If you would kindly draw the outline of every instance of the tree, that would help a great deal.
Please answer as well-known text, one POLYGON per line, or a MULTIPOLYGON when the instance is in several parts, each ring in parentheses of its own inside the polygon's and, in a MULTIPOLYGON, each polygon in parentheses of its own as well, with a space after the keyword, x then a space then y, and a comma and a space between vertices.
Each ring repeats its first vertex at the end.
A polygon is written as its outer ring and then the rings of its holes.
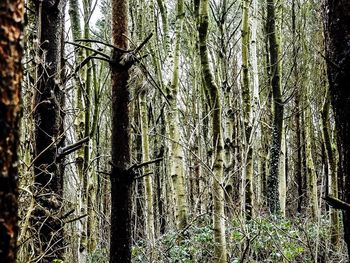
MULTIPOLYGON (((326 46, 326 54, 330 94, 334 112, 337 135, 337 146, 339 155, 338 172, 339 180, 341 183, 340 188, 342 193, 340 197, 349 204, 350 202, 350 109, 349 105, 350 99, 350 92, 349 88, 350 78, 350 48, 349 44, 350 38, 350 2, 345 0, 336 1, 334 0, 326 0, 326 19, 325 24, 326 46)), ((348 248, 348 253, 350 257, 350 210, 345 210, 343 216, 344 234, 344 238, 348 248)))
POLYGON ((278 213, 280 209, 279 198, 279 168, 281 145, 283 121, 283 112, 284 110, 281 92, 281 85, 280 54, 279 31, 276 25, 276 0, 267 0, 267 32, 269 47, 269 63, 271 78, 271 85, 273 100, 273 122, 272 141, 270 155, 270 174, 267 180, 268 187, 267 192, 267 201, 269 209, 273 213, 278 213))
POLYGON ((243 7, 242 24, 242 88, 243 108, 244 120, 245 138, 244 142, 246 151, 245 158, 246 162, 244 170, 245 172, 245 209, 247 219, 250 220, 253 216, 253 207, 254 203, 253 196, 254 198, 253 187, 253 149, 250 144, 251 140, 250 140, 252 132, 252 116, 251 93, 249 71, 249 49, 250 45, 249 40, 250 28, 248 19, 249 19, 249 9, 250 0, 244 0, 242 4, 243 7))
POLYGON ((129 169, 130 161, 130 150, 129 141, 130 137, 129 124, 129 108, 128 110, 129 96, 128 83, 129 75, 128 70, 131 65, 125 58, 126 53, 121 50, 128 50, 128 20, 129 0, 112 0, 112 44, 116 47, 113 50, 111 66, 112 88, 112 162, 111 183, 111 229, 110 252, 110 263, 124 262, 126 263, 131 261, 131 227, 130 223, 131 199, 131 187, 133 179, 132 171, 129 169))
POLYGON ((209 105, 211 106, 212 144, 215 153, 212 176, 213 174, 213 187, 212 191, 213 195, 213 223, 215 246, 214 258, 216 263, 227 263, 227 258, 225 228, 224 199, 223 183, 224 179, 223 174, 224 150, 222 130, 222 111, 219 88, 214 81, 213 75, 210 68, 210 64, 207 45, 209 21, 208 7, 209 5, 208 0, 200 0, 196 6, 198 14, 199 51, 200 53, 201 69, 203 80, 203 85, 207 90, 209 105))
POLYGON ((184 229, 187 224, 187 205, 185 191, 184 155, 182 147, 180 143, 180 133, 179 126, 180 126, 178 109, 177 104, 177 98, 179 87, 180 55, 181 41, 183 33, 182 31, 184 16, 184 0, 178 0, 176 7, 177 10, 176 15, 177 19, 175 32, 176 36, 173 54, 174 58, 173 67, 173 73, 172 80, 167 96, 169 101, 170 107, 167 118, 168 126, 168 131, 170 138, 170 172, 174 188, 173 193, 176 206, 175 208, 176 222, 178 229, 184 229))
POLYGON ((16 259, 18 226, 17 225, 18 218, 17 214, 18 204, 18 179, 17 160, 18 162, 17 148, 19 137, 18 128, 20 112, 20 97, 22 74, 22 67, 21 63, 22 55, 22 48, 20 44, 22 33, 22 26, 24 10, 24 1, 20 0, 13 0, 11 1, 2 1, 0 4, 0 98, 0 194, 0 261, 6 263, 15 263, 16 259))
POLYGON ((63 107, 64 101, 63 82, 61 77, 63 60, 62 61, 63 53, 62 46, 64 9, 66 4, 66 0, 58 1, 41 1, 35 2, 36 6, 38 38, 38 64, 36 76, 36 83, 33 108, 35 124, 35 136, 34 165, 35 183, 37 188, 36 201, 38 205, 33 213, 32 223, 36 231, 35 238, 35 243, 36 255, 41 262, 50 262, 56 259, 63 259, 63 225, 61 220, 62 212, 63 178, 63 168, 60 164, 62 159, 59 153, 60 147, 63 147, 64 141, 63 123, 64 115, 63 107))

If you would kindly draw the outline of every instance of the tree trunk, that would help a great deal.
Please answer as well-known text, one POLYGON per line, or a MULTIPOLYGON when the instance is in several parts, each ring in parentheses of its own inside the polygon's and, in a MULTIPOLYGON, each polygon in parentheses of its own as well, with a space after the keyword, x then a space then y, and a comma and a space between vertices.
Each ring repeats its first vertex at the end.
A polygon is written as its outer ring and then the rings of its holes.
POLYGON ((280 208, 279 199, 279 181, 278 181, 280 157, 283 120, 283 103, 281 93, 281 83, 280 76, 281 72, 280 67, 280 51, 279 31, 276 25, 276 0, 267 0, 267 32, 269 44, 270 65, 269 63, 271 75, 271 86, 273 98, 273 122, 272 141, 270 155, 270 174, 267 180, 268 187, 267 192, 267 200, 269 209, 273 213, 279 213, 280 208))
POLYGON ((184 154, 180 140, 180 127, 177 103, 177 96, 179 87, 180 61, 180 53, 184 12, 184 4, 183 0, 177 0, 177 15, 175 37, 173 71, 172 82, 169 91, 166 93, 170 104, 170 108, 167 117, 168 127, 168 131, 170 139, 170 172, 173 184, 173 191, 175 203, 175 210, 176 224, 178 229, 183 229, 187 224, 187 210, 188 210, 185 192, 185 182, 184 159, 184 154))
POLYGON ((224 197, 223 185, 224 181, 223 170, 224 154, 222 128, 222 112, 219 89, 213 79, 213 75, 210 69, 207 44, 208 36, 209 17, 208 10, 209 5, 208 0, 201 0, 199 7, 199 19, 198 23, 199 41, 200 56, 201 62, 202 75, 204 83, 209 95, 209 104, 211 108, 212 133, 213 137, 212 146, 214 150, 213 179, 213 216, 215 248, 214 255, 214 262, 219 263, 226 263, 227 261, 226 241, 225 230, 224 197))
POLYGON ((18 225, 17 224, 18 218, 17 214, 18 204, 18 181, 17 158, 17 147, 19 139, 18 129, 19 125, 20 107, 20 97, 22 74, 22 67, 21 63, 22 55, 22 48, 20 44, 22 33, 22 26, 24 10, 24 1, 20 0, 14 0, 10 1, 2 1, 0 4, 0 98, 0 197, 0 262, 7 263, 16 263, 18 225))
MULTIPOLYGON (((341 177, 339 181, 344 182, 344 186, 341 197, 345 202, 350 203, 350 109, 349 105, 350 97, 350 91, 349 87, 350 79, 350 33, 350 2, 346 0, 326 0, 326 24, 325 28, 326 40, 326 51, 328 74, 330 92, 332 104, 334 108, 335 121, 337 132, 337 142, 339 157, 338 175, 341 177)), ((350 258, 350 210, 344 211, 343 221, 345 241, 348 247, 348 253, 350 258)))
MULTIPOLYGON (((84 138, 84 117, 83 115, 84 111, 82 95, 82 90, 83 79, 81 79, 81 74, 76 74, 73 82, 76 95, 75 100, 77 112, 77 115, 75 119, 74 128, 76 136, 76 142, 84 138)), ((77 215, 80 213, 85 213, 84 204, 85 197, 83 193, 82 185, 83 179, 83 169, 84 151, 82 146, 81 148, 77 150, 75 159, 77 174, 77 183, 75 189, 64 189, 67 191, 75 193, 75 199, 77 215)), ((84 234, 83 222, 87 219, 84 219, 76 221, 72 227, 71 225, 73 235, 72 240, 72 252, 73 260, 80 262, 85 262, 85 256, 86 251, 83 246, 82 238, 84 234)), ((73 40, 75 41, 82 38, 82 32, 80 22, 80 5, 79 1, 73 0, 69 0, 69 13, 73 40)), ((75 66, 79 65, 83 59, 83 49, 75 49, 75 66)), ((68 184, 66 188, 70 188, 68 184)), ((80 71, 84 72, 82 68, 80 71)))
MULTIPOLYGON (((129 124, 129 110, 128 106, 129 100, 129 94, 128 83, 129 75, 128 70, 130 65, 127 63, 123 63, 123 53, 117 49, 113 49, 111 66, 112 74, 112 162, 111 185, 111 229, 110 252, 110 263, 125 262, 131 262, 131 226, 130 211, 132 210, 131 193, 133 177, 132 172, 128 169, 130 165, 130 154, 129 141, 130 137, 129 124)), ((128 49, 128 20, 129 0, 112 0, 112 44, 117 47, 124 50, 128 49)))
MULTIPOLYGON (((153 189, 153 178, 151 174, 151 169, 147 166, 143 167, 144 181, 144 191, 146 212, 145 215, 146 228, 146 233, 149 245, 150 262, 153 262, 154 258, 155 235, 154 222, 153 189)), ((150 161, 149 141, 149 137, 148 118, 148 111, 146 99, 147 94, 144 89, 140 94, 139 104, 140 112, 141 135, 142 137, 142 162, 146 162, 150 161)))
POLYGON ((244 146, 245 153, 244 154, 245 166, 243 170, 246 173, 244 174, 245 180, 245 209, 246 217, 249 221, 253 216, 253 206, 254 202, 253 183, 253 148, 251 144, 252 126, 252 116, 251 93, 249 71, 249 38, 250 30, 248 18, 249 18, 249 10, 250 0, 243 0, 242 30, 242 87, 243 108, 244 130, 245 135, 244 146))
POLYGON ((38 189, 36 200, 38 205, 33 213, 32 222, 36 231, 35 242, 36 256, 41 257, 40 262, 50 262, 55 259, 63 259, 63 225, 60 219, 62 207, 63 181, 63 171, 60 158, 57 154, 64 141, 63 126, 64 113, 62 108, 64 99, 64 94, 62 90, 61 71, 62 73, 62 37, 64 9, 66 1, 47 1, 37 3, 38 34, 39 44, 38 53, 40 59, 37 74, 38 77, 35 95, 35 110, 34 114, 35 126, 35 147, 34 154, 35 158, 34 165, 35 182, 38 189))
MULTIPOLYGON (((330 181, 330 185, 326 185, 330 188, 326 190, 330 192, 330 194, 336 198, 339 198, 338 193, 338 182, 336 164, 337 166, 336 153, 332 141, 333 141, 331 133, 330 124, 330 119, 329 115, 330 111, 330 101, 329 92, 327 90, 324 104, 322 110, 321 114, 322 120, 322 130, 324 143, 324 147, 326 151, 326 153, 328 164, 328 171, 326 174, 330 181), (330 177, 328 174, 329 171, 330 177)), ((335 250, 339 247, 340 236, 339 221, 339 213, 337 209, 331 208, 330 215, 331 213, 331 242, 335 250)))

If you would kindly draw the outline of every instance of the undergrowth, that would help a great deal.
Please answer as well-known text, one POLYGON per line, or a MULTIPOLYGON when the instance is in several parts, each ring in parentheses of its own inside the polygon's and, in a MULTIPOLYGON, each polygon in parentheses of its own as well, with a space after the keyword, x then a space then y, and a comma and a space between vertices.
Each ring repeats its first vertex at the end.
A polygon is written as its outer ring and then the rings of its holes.
MULTIPOLYGON (((235 263, 247 262, 252 263, 275 262, 321 262, 333 263, 347 262, 345 245, 341 243, 337 250, 333 249, 330 243, 330 222, 322 218, 317 222, 313 222, 306 219, 294 221, 280 218, 268 218, 258 217, 251 221, 244 223, 238 220, 232 221, 227 229, 227 242, 228 262, 235 263)), ((186 230, 181 232, 169 231, 158 239, 153 250, 153 262, 176 263, 209 262, 214 262, 214 249, 213 230, 207 219, 200 222, 197 221, 191 224, 186 230)), ((151 261, 151 249, 148 244, 147 240, 140 240, 132 247, 132 261, 135 263, 143 263, 151 261)))

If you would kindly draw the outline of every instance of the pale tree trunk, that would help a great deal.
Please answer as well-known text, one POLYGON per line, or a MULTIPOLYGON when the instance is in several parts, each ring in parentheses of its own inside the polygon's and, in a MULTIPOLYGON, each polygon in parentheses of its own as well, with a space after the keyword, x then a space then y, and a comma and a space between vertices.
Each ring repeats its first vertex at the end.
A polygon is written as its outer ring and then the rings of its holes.
POLYGON ((173 54, 174 58, 173 67, 173 76, 169 91, 166 93, 170 104, 170 108, 167 117, 168 127, 168 131, 170 139, 170 174, 172 179, 175 204, 175 210, 176 224, 178 229, 183 229, 187 224, 187 204, 185 192, 184 156, 183 149, 180 140, 180 131, 179 129, 180 125, 177 104, 177 98, 179 86, 179 76, 180 50, 181 44, 184 13, 184 4, 183 0, 177 0, 177 16, 175 34, 175 44, 173 54))
POLYGON ((280 164, 279 171, 278 179, 279 183, 279 194, 280 212, 282 216, 285 216, 286 210, 286 183, 286 163, 287 161, 286 156, 287 152, 286 137, 285 127, 282 127, 281 142, 280 164))
POLYGON ((1 125, 0 132, 0 238, 0 262, 9 263, 16 263, 18 224, 17 226, 18 218, 18 172, 17 163, 18 159, 17 152, 17 147, 19 140, 19 136, 18 129, 19 125, 21 92, 22 70, 21 60, 22 58, 22 49, 20 42, 22 35, 22 24, 24 16, 24 1, 20 0, 14 0, 10 1, 2 1, 0 4, 0 98, 0 121, 1 125))
MULTIPOLYGON (((97 219, 96 212, 96 183, 97 185, 96 175, 89 166, 92 148, 91 150, 90 140, 83 146, 82 188, 83 186, 83 206, 88 216, 84 219, 83 246, 85 246, 87 254, 92 254, 96 247, 97 219)), ((92 108, 92 90, 93 78, 96 73, 95 65, 90 61, 86 64, 86 69, 83 73, 83 82, 81 87, 82 96, 84 103, 84 120, 81 132, 84 138, 88 137, 92 138, 94 134, 92 123, 93 123, 91 114, 92 108)), ((83 10, 84 24, 83 31, 84 39, 90 39, 90 22, 92 10, 92 0, 83 0, 83 10)), ((85 50, 85 58, 92 54, 89 50, 85 50)), ((90 47, 92 43, 87 43, 86 46, 90 47)))
MULTIPOLYGON (((76 136, 77 141, 83 139, 84 131, 83 133, 84 125, 84 111, 82 95, 82 90, 83 80, 81 77, 83 74, 77 74, 73 80, 76 94, 75 101, 78 112, 75 121, 74 125, 76 136)), ((84 212, 83 207, 83 191, 82 187, 83 177, 83 166, 84 152, 83 147, 77 150, 75 162, 76 162, 77 176, 77 189, 68 189, 66 190, 75 193, 76 197, 77 198, 73 201, 76 202, 76 210, 80 213, 81 211, 84 212)), ((71 241, 72 243, 72 255, 74 260, 78 262, 85 262, 85 259, 83 255, 87 250, 81 248, 82 244, 81 244, 83 232, 83 227, 82 220, 77 220, 72 227, 72 231, 77 237, 71 241)), ((74 41, 82 38, 82 32, 80 22, 80 10, 79 1, 71 0, 69 2, 69 13, 71 25, 72 37, 74 41)), ((78 65, 82 62, 83 58, 83 49, 75 49, 75 64, 78 65)))
MULTIPOLYGON (((306 156, 307 183, 307 195, 311 208, 311 215, 314 220, 317 220, 319 212, 318 204, 317 183, 317 176, 315 167, 313 159, 312 146, 312 140, 313 142, 312 134, 313 126, 312 115, 310 106, 306 110, 304 123, 306 146, 305 150, 306 156)), ((309 96, 307 93, 306 97, 308 98, 309 96)), ((309 93, 308 89, 306 92, 309 93)), ((308 104, 312 105, 310 102, 308 104)))
POLYGON ((243 0, 242 30, 242 73, 242 87, 243 109, 244 137, 245 138, 244 143, 244 158, 245 162, 243 172, 244 170, 245 186, 245 209, 246 217, 249 221, 253 216, 254 205, 253 180, 253 148, 251 144, 252 126, 252 104, 251 106, 252 97, 250 85, 249 66, 249 49, 250 45, 249 41, 250 31, 249 20, 250 0, 243 0))
MULTIPOLYGON (((153 179, 150 168, 147 166, 143 168, 144 182, 144 187, 145 205, 146 209, 145 214, 146 232, 150 250, 150 262, 154 262, 152 261, 155 260, 154 255, 155 238, 154 219, 153 194, 153 179)), ((140 110, 140 122, 141 126, 142 146, 142 162, 146 162, 150 161, 149 139, 148 118, 147 101, 146 103, 147 94, 144 89, 140 94, 139 104, 140 110)))
MULTIPOLYGON (((261 109, 259 93, 259 72, 258 65, 257 42, 258 20, 258 16, 259 4, 257 0, 252 0, 251 21, 251 36, 250 43, 251 53, 250 53, 252 72, 252 110, 253 126, 252 131, 254 135, 252 139, 252 146, 256 149, 257 153, 261 153, 263 145, 260 143, 256 143, 261 141, 261 128, 260 121, 261 109)), ((262 169, 261 162, 258 158, 257 162, 258 164, 258 173, 257 182, 255 186, 257 199, 256 203, 259 205, 261 204, 262 191, 261 186, 262 179, 261 174, 262 169)), ((260 154, 255 154, 256 159, 260 154)))
MULTIPOLYGON (((327 90, 321 114, 322 120, 322 130, 324 143, 327 157, 328 165, 328 172, 330 173, 330 177, 327 172, 327 175, 330 181, 329 188, 328 190, 332 196, 339 199, 338 190, 337 166, 336 154, 336 150, 333 145, 332 140, 333 142, 330 126, 330 115, 329 117, 330 109, 330 99, 329 90, 327 90)), ((339 212, 335 209, 331 208, 330 215, 331 213, 331 227, 332 231, 331 236, 331 242, 335 249, 338 249, 340 240, 340 227, 339 212)))
POLYGON ((208 54, 207 42, 208 38, 209 14, 208 10, 209 6, 208 0, 200 0, 198 8, 198 22, 199 44, 201 64, 203 83, 208 91, 209 96, 208 100, 211 107, 211 114, 212 128, 214 156, 213 173, 213 187, 212 191, 213 197, 213 223, 215 247, 214 254, 214 262, 221 263, 227 263, 227 258, 225 227, 224 200, 223 182, 224 183, 223 169, 224 155, 222 129, 222 113, 219 88, 218 88, 213 79, 213 75, 210 69, 210 64, 208 54))

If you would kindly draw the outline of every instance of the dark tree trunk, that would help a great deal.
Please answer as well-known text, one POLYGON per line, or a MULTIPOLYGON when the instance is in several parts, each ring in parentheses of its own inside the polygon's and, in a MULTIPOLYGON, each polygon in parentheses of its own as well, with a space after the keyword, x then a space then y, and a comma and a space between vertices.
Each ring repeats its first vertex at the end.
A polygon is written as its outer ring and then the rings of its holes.
POLYGON ((298 56, 298 45, 297 22, 297 9, 296 4, 294 0, 292 2, 292 21, 293 43, 293 63, 294 83, 295 95, 294 99, 295 111, 294 121, 295 127, 294 141, 295 153, 295 157, 294 155, 295 161, 294 167, 295 175, 295 180, 297 183, 297 212, 300 213, 302 212, 303 192, 302 168, 302 164, 301 143, 302 145, 301 136, 301 122, 300 113, 301 109, 300 104, 301 92, 301 88, 299 84, 299 79, 298 56))
MULTIPOLYGON (((334 111, 337 134, 337 143, 339 155, 339 163, 338 172, 342 183, 339 185, 345 185, 341 188, 342 193, 341 197, 345 202, 350 203, 350 105, 350 53, 350 1, 346 0, 326 0, 326 23, 325 27, 326 43, 326 51, 329 85, 331 98, 334 111)), ((348 253, 350 258, 350 213, 348 210, 344 212, 343 220, 345 241, 348 247, 348 253)))
MULTIPOLYGON (((130 136, 129 129, 129 110, 128 106, 129 100, 129 91, 127 86, 129 77, 128 71, 129 65, 121 62, 123 54, 116 49, 113 52, 113 60, 111 64, 112 76, 112 162, 111 185, 111 198, 112 202, 111 209, 111 229, 110 252, 110 263, 124 262, 131 262, 131 217, 130 213, 132 204, 131 199, 132 174, 128 169, 130 162, 130 153, 129 140, 130 136)), ((128 47, 128 0, 112 0, 112 39, 114 46, 123 49, 127 49, 128 47)))
POLYGON ((0 262, 5 263, 16 263, 16 245, 18 229, 17 223, 18 219, 17 213, 18 205, 18 182, 17 159, 17 146, 19 138, 18 133, 18 124, 20 113, 20 88, 22 76, 22 68, 21 64, 22 50, 20 43, 22 32, 22 25, 24 9, 24 1, 20 0, 0 1, 0 262))
POLYGON ((272 96, 273 94, 273 126, 272 141, 270 154, 270 175, 267 180, 267 201, 269 209, 273 213, 278 213, 280 209, 279 200, 279 183, 278 179, 281 145, 281 140, 283 120, 283 115, 284 109, 281 97, 280 70, 279 40, 276 33, 278 30, 276 26, 275 4, 275 0, 267 0, 267 32, 269 44, 270 65, 272 96))
POLYGON ((35 92, 34 110, 35 132, 34 167, 37 205, 32 218, 32 223, 36 232, 34 237, 35 241, 36 256, 41 256, 40 262, 51 262, 55 259, 63 259, 63 226, 60 219, 62 204, 63 182, 63 174, 58 154, 59 147, 63 145, 64 136, 63 135, 63 95, 61 78, 62 68, 62 35, 65 0, 57 1, 36 1, 39 46, 37 51, 40 59, 37 72, 37 84, 35 92))

